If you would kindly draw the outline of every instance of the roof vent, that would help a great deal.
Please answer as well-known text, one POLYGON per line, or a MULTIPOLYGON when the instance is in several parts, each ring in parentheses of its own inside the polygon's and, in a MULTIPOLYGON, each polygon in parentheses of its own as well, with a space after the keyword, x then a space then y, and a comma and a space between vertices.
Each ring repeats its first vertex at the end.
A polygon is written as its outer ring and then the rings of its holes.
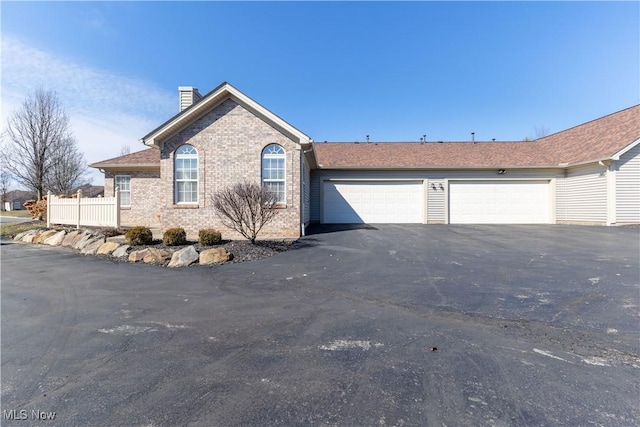
POLYGON ((472 143, 475 143, 475 132, 471 132, 471 139, 472 143))

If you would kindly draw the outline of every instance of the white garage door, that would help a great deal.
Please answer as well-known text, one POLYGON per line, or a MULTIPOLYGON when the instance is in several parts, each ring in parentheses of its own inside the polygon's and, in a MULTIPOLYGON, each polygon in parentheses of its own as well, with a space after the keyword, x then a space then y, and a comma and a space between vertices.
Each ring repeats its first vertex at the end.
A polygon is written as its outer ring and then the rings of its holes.
POLYGON ((449 185, 449 223, 456 224, 527 224, 550 223, 549 181, 451 181, 449 185))
POLYGON ((343 223, 347 224, 360 223, 422 223, 423 211, 423 187, 421 181, 409 182, 404 181, 394 182, 328 182, 324 182, 323 213, 323 223, 343 223))

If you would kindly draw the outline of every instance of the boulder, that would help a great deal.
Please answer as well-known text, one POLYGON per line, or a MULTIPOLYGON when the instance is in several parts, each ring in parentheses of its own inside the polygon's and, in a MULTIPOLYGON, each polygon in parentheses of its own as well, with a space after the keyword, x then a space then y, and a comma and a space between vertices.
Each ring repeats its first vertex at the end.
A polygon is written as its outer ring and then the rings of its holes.
POLYGON ((63 240, 61 244, 61 246, 68 247, 72 247, 77 241, 82 234, 79 230, 75 230, 68 233, 67 234, 63 240))
POLYGON ((118 258, 126 256, 128 253, 129 245, 122 245, 113 251, 111 255, 118 258))
POLYGON ((30 231, 23 235, 23 236, 20 241, 27 243, 32 243, 34 238, 40 233, 41 233, 41 230, 30 230, 30 231))
POLYGON ((116 236, 109 237, 105 240, 108 242, 114 242, 122 245, 126 243, 126 239, 124 235, 118 235, 116 236))
POLYGON ((148 247, 147 249, 145 249, 134 251, 129 254, 128 261, 131 262, 136 262, 141 261, 145 258, 144 257, 148 255, 149 251, 148 247))
POLYGON ((32 243, 42 243, 47 239, 57 233, 57 231, 55 230, 48 230, 38 234, 33 238, 32 243))
POLYGON ((78 240, 77 241, 73 246, 74 249, 81 250, 89 243, 94 236, 86 232, 82 232, 82 234, 78 236, 78 240))
POLYGON ((197 261, 198 259, 198 253, 193 246, 189 246, 173 253, 171 260, 168 265, 168 267, 185 267, 197 261))
POLYGON ((96 254, 106 254, 106 255, 110 254, 120 246, 120 244, 115 242, 111 242, 107 241, 100 246, 96 252, 96 254))
POLYGON ((219 263, 225 262, 233 259, 233 255, 225 250, 224 248, 220 247, 218 248, 208 249, 201 252, 199 256, 199 263, 203 265, 219 263))
POLYGON ((33 232, 33 230, 29 230, 21 232, 14 236, 13 240, 16 241, 20 241, 28 234, 33 232))
POLYGON ((172 253, 169 251, 163 249, 149 248, 146 256, 144 256, 143 261, 146 263, 164 263, 172 257, 172 253))
POLYGON ((87 243, 81 250, 81 253, 87 255, 94 255, 100 247, 104 242, 104 238, 102 237, 92 237, 87 243))
POLYGON ((43 241, 43 243, 52 246, 59 246, 62 242, 63 241, 66 234, 66 232, 64 231, 60 231, 43 241))

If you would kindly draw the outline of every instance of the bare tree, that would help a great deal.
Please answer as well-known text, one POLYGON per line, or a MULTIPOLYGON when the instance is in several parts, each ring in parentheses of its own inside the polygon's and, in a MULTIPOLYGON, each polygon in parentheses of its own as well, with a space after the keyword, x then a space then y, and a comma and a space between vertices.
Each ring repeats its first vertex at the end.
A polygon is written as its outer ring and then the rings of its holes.
POLYGON ((73 189, 85 181, 88 174, 83 153, 78 150, 74 142, 69 142, 61 145, 56 153, 52 156, 50 164, 50 169, 46 175, 45 187, 55 194, 61 194, 70 195, 73 189))
POLYGON ((1 201, 0 210, 5 211, 5 204, 10 185, 12 180, 10 174, 5 170, 3 165, 0 165, 1 170, 0 173, 0 193, 1 201))
POLYGON ((69 119, 59 102, 55 92, 38 89, 33 95, 28 97, 19 108, 9 117, 3 137, 2 154, 6 160, 6 168, 13 178, 36 193, 37 200, 41 200, 47 187, 62 178, 72 180, 63 187, 76 186, 87 167, 82 154, 78 151, 77 146, 70 129, 69 119))
POLYGON ((544 137, 548 135, 549 133, 549 128, 543 125, 537 125, 534 127, 535 133, 535 135, 536 139, 544 137))
POLYGON ((276 207, 278 200, 277 194, 264 187, 254 183, 250 183, 245 181, 226 188, 216 193, 211 197, 214 209, 225 226, 236 231, 249 240, 254 244, 257 236, 264 226, 273 220, 278 211, 276 207))
POLYGON ((120 152, 120 156, 124 156, 129 154, 131 153, 131 149, 129 145, 127 144, 125 144, 121 146, 120 152))

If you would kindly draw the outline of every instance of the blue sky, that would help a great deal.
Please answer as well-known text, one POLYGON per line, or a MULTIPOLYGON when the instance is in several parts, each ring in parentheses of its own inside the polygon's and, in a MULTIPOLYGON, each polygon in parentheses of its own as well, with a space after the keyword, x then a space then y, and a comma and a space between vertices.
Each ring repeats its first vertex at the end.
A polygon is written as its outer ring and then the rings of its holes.
MULTIPOLYGON (((373 141, 418 141, 424 133, 430 141, 468 140, 472 131, 478 140, 517 140, 535 136, 537 125, 552 133, 639 103, 640 99, 640 4, 636 2, 229 2, 1 2, 2 65, 2 128, 12 110, 37 87, 56 90, 72 121, 74 133, 89 163, 117 156, 123 144, 135 151, 144 148, 137 140, 177 112, 177 86, 196 85, 204 95, 225 80, 317 141, 363 141, 368 133, 373 141)), ((93 173, 95 185, 102 183, 101 173, 93 173)))

